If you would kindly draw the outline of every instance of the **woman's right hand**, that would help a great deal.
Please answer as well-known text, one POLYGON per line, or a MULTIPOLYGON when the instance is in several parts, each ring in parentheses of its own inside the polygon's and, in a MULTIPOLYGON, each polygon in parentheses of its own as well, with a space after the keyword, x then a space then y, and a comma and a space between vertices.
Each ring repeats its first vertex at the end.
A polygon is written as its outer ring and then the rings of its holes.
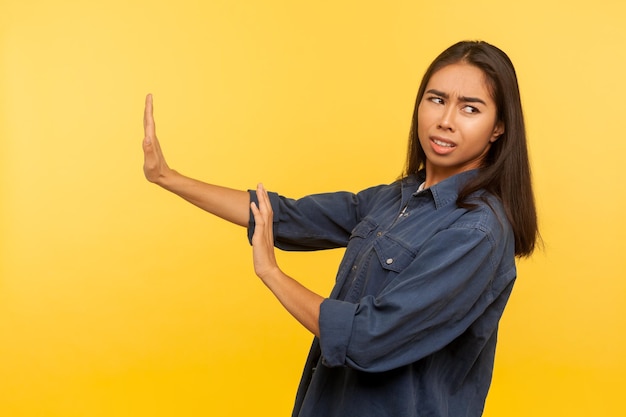
POLYGON ((143 142, 144 160, 143 168, 146 179, 175 194, 202 209, 217 216, 240 226, 247 227, 250 215, 250 197, 247 191, 237 190, 206 183, 183 175, 168 167, 161 149, 155 131, 155 124, 153 116, 153 97, 149 93, 146 97, 144 115, 144 138, 143 142))
POLYGON ((159 183, 172 172, 166 162, 156 136, 154 119, 153 114, 153 98, 151 94, 147 94, 145 102, 144 117, 143 123, 144 127, 143 149, 144 155, 144 164, 143 168, 146 179, 153 183, 159 183))

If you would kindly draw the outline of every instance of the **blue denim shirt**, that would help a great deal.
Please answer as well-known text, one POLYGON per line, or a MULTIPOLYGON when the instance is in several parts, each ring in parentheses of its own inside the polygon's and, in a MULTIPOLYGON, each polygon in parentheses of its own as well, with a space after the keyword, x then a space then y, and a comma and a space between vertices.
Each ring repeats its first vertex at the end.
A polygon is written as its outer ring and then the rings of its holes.
MULTIPOLYGON (((385 185, 370 188, 356 194, 343 192, 314 195, 294 200, 271 193, 270 198, 274 213, 275 245, 283 250, 315 250, 340 247, 347 247, 331 295, 323 301, 320 311, 320 337, 314 339, 298 391, 293 417, 328 417, 481 416, 492 376, 498 324, 516 277, 513 233, 500 203, 495 197, 481 193, 486 200, 474 200, 477 206, 470 210, 457 207, 456 200, 459 189, 474 172, 468 171, 449 178, 423 191, 416 191, 424 179, 422 173, 385 185)), ((249 238, 255 229, 251 215, 249 238)), ((250 191, 252 201, 256 201, 255 192, 250 191)))

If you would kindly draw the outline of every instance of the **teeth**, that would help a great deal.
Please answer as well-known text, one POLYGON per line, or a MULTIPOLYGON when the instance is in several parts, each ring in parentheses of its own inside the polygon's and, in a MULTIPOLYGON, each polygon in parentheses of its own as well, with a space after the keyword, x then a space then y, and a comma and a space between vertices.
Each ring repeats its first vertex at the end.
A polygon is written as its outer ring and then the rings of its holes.
POLYGON ((445 142, 435 139, 433 139, 433 142, 438 145, 444 147, 453 147, 454 145, 450 143, 445 142))

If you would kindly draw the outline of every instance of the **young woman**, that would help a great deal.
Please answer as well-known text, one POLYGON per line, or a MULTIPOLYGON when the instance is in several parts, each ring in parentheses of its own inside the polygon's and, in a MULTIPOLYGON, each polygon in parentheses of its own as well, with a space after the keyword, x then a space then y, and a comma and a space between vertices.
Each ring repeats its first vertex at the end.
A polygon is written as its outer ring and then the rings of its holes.
POLYGON ((491 380, 498 324, 516 278, 515 257, 532 254, 538 234, 521 104, 514 66, 504 52, 486 42, 460 42, 447 49, 429 66, 419 88, 413 117, 405 176, 391 184, 372 187, 356 194, 340 192, 307 196, 296 201, 266 191, 260 184, 255 191, 238 191, 201 182, 181 175, 168 167, 156 138, 151 95, 146 98, 143 144, 146 178, 205 210, 249 229, 255 272, 290 313, 315 335, 299 388, 293 416, 353 416, 481 416, 491 380), (312 292, 281 271, 274 256, 274 246, 288 250, 308 250, 347 247, 331 295, 326 298, 312 292))

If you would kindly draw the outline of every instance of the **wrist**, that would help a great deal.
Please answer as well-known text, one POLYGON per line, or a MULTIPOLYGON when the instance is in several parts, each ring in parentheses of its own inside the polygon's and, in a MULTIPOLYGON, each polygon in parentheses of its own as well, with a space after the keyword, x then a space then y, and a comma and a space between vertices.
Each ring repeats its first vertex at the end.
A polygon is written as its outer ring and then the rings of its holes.
POLYGON ((177 178, 181 176, 178 172, 172 169, 168 168, 162 172, 154 182, 156 184, 165 189, 170 191, 174 188, 177 181, 177 178))
POLYGON ((267 269, 263 271, 258 274, 259 277, 265 285, 271 289, 282 279, 287 276, 282 272, 278 266, 272 267, 274 268, 267 269))

